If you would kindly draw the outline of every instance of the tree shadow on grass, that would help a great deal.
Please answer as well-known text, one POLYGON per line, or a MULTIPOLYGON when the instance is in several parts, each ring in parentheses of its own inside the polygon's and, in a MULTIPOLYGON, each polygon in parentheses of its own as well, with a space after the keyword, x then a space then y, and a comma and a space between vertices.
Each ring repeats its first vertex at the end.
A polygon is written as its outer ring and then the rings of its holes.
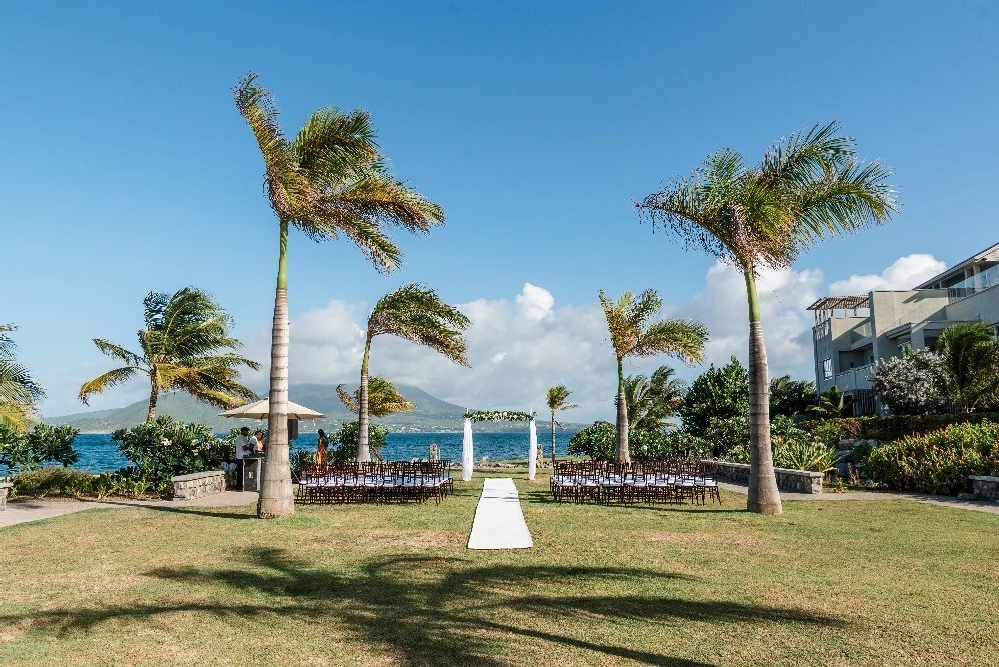
MULTIPOLYGON (((373 559, 351 575, 304 563, 285 550, 258 548, 246 556, 246 567, 223 569, 187 567, 154 569, 145 575, 191 587, 228 589, 219 601, 54 610, 31 614, 33 626, 44 631, 89 630, 107 621, 146 620, 157 615, 183 611, 226 618, 282 617, 309 623, 326 623, 331 617, 339 620, 360 644, 396 657, 403 665, 467 665, 473 667, 496 667, 507 663, 500 657, 512 644, 529 639, 595 654, 628 659, 642 664, 687 667, 703 667, 706 663, 588 640, 586 630, 596 625, 626 622, 663 624, 689 621, 713 623, 770 624, 789 622, 838 627, 843 621, 795 609, 647 595, 611 594, 617 584, 633 585, 676 580, 697 581, 691 577, 636 568, 504 565, 470 566, 470 560, 419 556, 373 559), (560 581, 596 591, 593 595, 562 596, 560 581), (241 593, 255 602, 224 603, 241 593)), ((0 628, 24 621, 24 614, 0 615, 0 628)))
POLYGON ((177 506, 155 505, 135 502, 117 501, 105 501, 103 504, 138 508, 171 513, 228 519, 257 519, 256 513, 242 513, 222 511, 224 508, 204 506, 177 506))

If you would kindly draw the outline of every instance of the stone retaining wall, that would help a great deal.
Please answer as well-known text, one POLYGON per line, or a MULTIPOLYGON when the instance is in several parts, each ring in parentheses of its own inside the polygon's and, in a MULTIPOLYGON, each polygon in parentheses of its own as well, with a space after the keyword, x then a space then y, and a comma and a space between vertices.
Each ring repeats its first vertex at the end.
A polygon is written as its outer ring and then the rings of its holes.
POLYGON ((995 476, 969 476, 973 486, 974 495, 979 499, 984 499, 999 500, 999 477, 995 476))
POLYGON ((0 483, 0 511, 5 511, 8 494, 13 485, 12 483, 0 483))
MULTIPOLYGON (((822 473, 776 468, 775 470, 778 488, 782 490, 800 493, 815 494, 822 494, 822 484, 824 475, 822 473)), ((750 465, 716 461, 705 461, 705 462, 717 464, 717 477, 721 479, 748 484, 749 479, 750 465)))
POLYGON ((208 471, 172 477, 173 489, 173 500, 181 500, 199 498, 224 492, 226 487, 225 472, 221 470, 208 471))

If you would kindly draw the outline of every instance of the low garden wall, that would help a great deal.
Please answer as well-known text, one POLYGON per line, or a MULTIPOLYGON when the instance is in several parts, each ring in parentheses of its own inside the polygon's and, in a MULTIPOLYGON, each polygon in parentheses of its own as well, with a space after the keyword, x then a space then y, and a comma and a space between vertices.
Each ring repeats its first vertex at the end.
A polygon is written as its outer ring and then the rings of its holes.
POLYGON ((226 487, 226 473, 222 470, 207 471, 171 477, 173 485, 173 500, 181 500, 199 498, 224 492, 226 487))
MULTIPOLYGON (((775 470, 778 488, 782 490, 800 493, 815 494, 822 494, 822 484, 824 475, 822 473, 776 468, 775 470)), ((748 484, 751 465, 716 461, 704 461, 717 465, 717 478, 748 484)))
POLYGON ((984 499, 999 500, 999 476, 979 476, 973 475, 969 477, 972 482, 974 495, 979 499, 984 499))
POLYGON ((5 511, 8 494, 13 485, 12 483, 8 483, 0 483, 0 511, 5 511))

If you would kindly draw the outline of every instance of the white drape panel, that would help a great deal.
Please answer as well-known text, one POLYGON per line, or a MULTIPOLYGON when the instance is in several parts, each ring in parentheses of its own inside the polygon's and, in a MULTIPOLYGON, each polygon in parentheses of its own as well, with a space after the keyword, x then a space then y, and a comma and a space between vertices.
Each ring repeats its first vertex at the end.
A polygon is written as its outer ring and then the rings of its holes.
POLYGON ((529 480, 534 480, 536 475, 537 454, 538 446, 536 427, 536 423, 534 419, 530 419, 530 428, 528 472, 528 476, 529 480))
POLYGON ((464 421, 464 430, 462 456, 462 480, 467 482, 471 480, 473 471, 474 461, 472 427, 471 420, 466 418, 464 421))

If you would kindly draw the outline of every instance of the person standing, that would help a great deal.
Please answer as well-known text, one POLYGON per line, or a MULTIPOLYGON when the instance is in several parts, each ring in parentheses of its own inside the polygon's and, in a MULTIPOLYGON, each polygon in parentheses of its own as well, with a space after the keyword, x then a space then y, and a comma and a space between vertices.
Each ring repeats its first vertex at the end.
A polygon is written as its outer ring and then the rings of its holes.
POLYGON ((328 447, 328 439, 323 429, 318 429, 318 440, 317 449, 315 457, 315 466, 322 466, 327 463, 328 447))
POLYGON ((263 454, 265 450, 264 434, 263 431, 258 429, 254 433, 253 437, 250 438, 249 443, 250 448, 253 453, 263 454))
POLYGON ((235 452, 237 467, 237 473, 236 488, 242 490, 243 486, 244 464, 244 457, 251 452, 248 436, 249 432, 249 427, 242 427, 235 441, 235 452))

